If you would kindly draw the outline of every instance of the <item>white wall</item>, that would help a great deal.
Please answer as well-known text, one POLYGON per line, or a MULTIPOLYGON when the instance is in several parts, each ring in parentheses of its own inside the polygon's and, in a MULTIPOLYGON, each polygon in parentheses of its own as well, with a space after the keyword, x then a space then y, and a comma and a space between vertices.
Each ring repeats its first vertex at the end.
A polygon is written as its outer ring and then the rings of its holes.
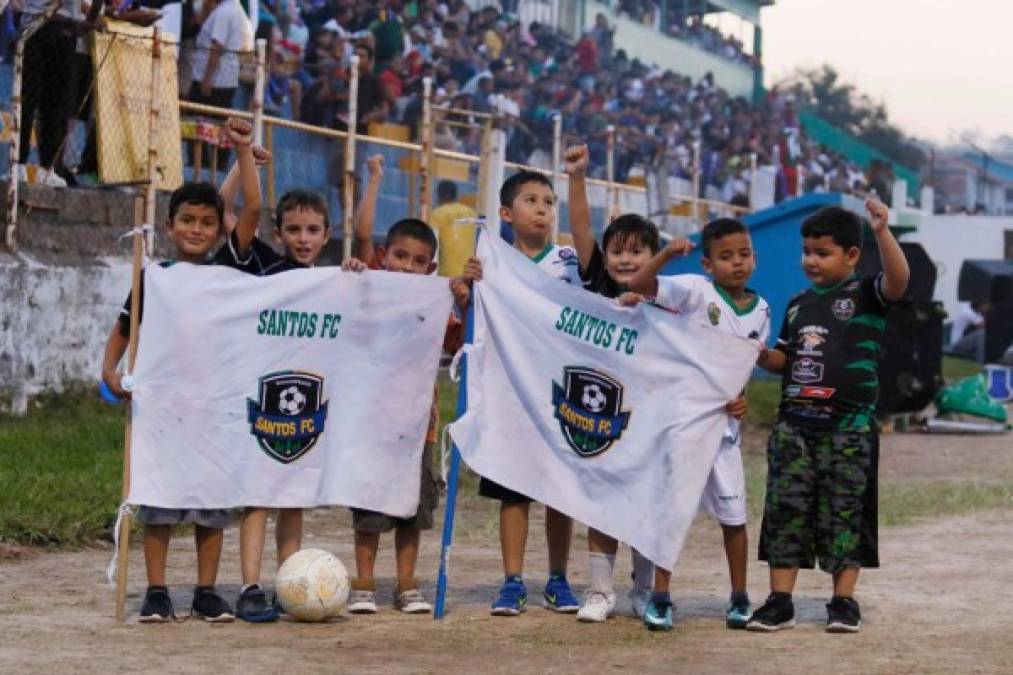
POLYGON ((941 301, 950 317, 955 316, 958 308, 957 291, 961 265, 965 259, 1002 259, 1004 254, 1004 232, 1013 230, 1013 217, 997 217, 954 215, 923 215, 917 231, 904 236, 902 240, 921 243, 929 256, 936 264, 938 272, 934 299, 941 301))

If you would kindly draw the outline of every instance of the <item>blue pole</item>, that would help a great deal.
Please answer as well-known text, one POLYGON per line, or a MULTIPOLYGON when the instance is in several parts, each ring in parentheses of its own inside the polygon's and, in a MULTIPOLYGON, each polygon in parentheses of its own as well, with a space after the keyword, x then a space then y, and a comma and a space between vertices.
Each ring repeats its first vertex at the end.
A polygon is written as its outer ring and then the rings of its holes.
MULTIPOLYGON (((461 457, 457 445, 453 442, 451 453, 451 463, 447 479, 447 496, 446 500, 436 598, 434 610, 434 619, 438 620, 444 618, 448 577, 449 559, 452 543, 461 457)), ((461 360, 461 373, 456 414, 459 419, 467 410, 467 355, 463 354, 461 360)), ((465 344, 471 344, 473 340, 473 326, 474 322, 473 307, 474 287, 472 293, 465 320, 465 344)), ((476 227, 476 244, 481 232, 481 227, 476 227)))

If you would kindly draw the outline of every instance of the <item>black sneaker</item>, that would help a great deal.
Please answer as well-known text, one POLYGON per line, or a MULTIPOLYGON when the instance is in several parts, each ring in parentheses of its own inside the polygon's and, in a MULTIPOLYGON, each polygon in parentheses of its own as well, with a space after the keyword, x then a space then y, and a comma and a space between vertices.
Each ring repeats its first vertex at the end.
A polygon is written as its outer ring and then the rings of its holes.
POLYGON ((172 603, 166 586, 149 586, 146 591, 139 618, 139 623, 158 623, 167 622, 175 619, 172 603))
POLYGON ((278 599, 277 592, 273 592, 271 599, 271 604, 279 616, 287 616, 288 614, 278 599))
POLYGON ((194 591, 194 596, 191 609, 191 616, 203 619, 208 622, 232 622, 234 618, 231 606, 210 586, 201 587, 197 586, 194 591))
POLYGON ((278 620, 278 613, 272 605, 268 603, 266 594, 259 584, 251 584, 241 592, 236 604, 236 615, 242 620, 253 623, 271 622, 278 620))
POLYGON ((828 615, 826 631, 833 633, 858 633, 861 626, 861 613, 858 603, 853 598, 834 596, 826 606, 828 615))
POLYGON ((771 593, 763 605, 753 612, 751 617, 746 625, 746 629, 752 631, 771 632, 795 627, 794 608, 790 594, 784 593, 771 593))

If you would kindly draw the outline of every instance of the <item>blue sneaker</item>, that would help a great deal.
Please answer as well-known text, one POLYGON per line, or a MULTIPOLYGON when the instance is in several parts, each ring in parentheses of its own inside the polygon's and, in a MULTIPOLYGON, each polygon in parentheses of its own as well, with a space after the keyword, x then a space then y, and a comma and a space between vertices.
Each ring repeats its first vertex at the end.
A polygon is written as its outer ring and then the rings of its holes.
POLYGON ((559 613, 576 613, 580 608, 580 601, 573 593, 565 576, 560 574, 551 574, 546 584, 543 595, 543 606, 559 613))
POLYGON ((491 614, 499 616, 515 616, 525 611, 527 600, 526 588, 520 576, 512 576, 507 578, 501 587, 499 596, 491 608, 491 614))
POLYGON ((653 631, 670 631, 673 627, 673 605, 670 603, 652 601, 647 604, 643 617, 644 624, 647 629, 653 631))
POLYGON ((751 617, 751 607, 747 596, 733 599, 726 612, 726 627, 732 629, 744 629, 748 623, 751 617))

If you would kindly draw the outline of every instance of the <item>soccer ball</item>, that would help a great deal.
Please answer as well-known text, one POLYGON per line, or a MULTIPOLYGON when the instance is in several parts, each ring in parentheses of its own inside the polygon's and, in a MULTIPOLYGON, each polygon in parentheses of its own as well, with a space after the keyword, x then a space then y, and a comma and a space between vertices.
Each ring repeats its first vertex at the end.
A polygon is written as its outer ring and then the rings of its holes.
POLYGON ((605 394, 601 389, 600 385, 592 383, 584 386, 581 401, 584 407, 592 413, 601 413, 605 408, 607 401, 605 394))
POLYGON ((306 402, 306 396, 295 386, 291 386, 282 391, 279 396, 279 410, 288 415, 297 415, 305 408, 306 402))
POLYGON ((350 582, 347 571, 339 559, 327 551, 316 549, 302 549, 289 557, 279 569, 276 581, 277 597, 283 609, 296 621, 321 622, 338 614, 346 605, 350 590, 350 582))

